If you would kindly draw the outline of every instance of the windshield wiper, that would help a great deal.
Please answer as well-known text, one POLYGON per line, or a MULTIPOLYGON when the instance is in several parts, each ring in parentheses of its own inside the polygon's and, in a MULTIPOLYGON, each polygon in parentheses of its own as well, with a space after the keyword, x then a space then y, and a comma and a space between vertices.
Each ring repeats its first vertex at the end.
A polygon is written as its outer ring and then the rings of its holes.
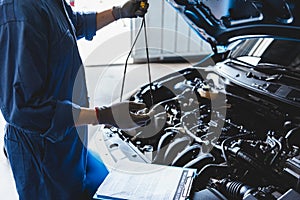
POLYGON ((260 72, 270 74, 278 74, 290 76, 293 78, 300 78, 300 71, 292 68, 278 65, 274 64, 265 63, 261 63, 254 67, 253 69, 260 72))

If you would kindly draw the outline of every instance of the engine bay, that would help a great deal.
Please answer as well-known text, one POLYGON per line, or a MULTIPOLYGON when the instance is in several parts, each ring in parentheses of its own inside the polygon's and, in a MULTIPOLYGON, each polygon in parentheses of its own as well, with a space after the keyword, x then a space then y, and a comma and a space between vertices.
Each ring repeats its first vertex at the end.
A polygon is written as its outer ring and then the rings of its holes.
POLYGON ((154 119, 148 126, 139 128, 134 131, 122 131, 118 130, 112 131, 121 139, 135 152, 142 157, 144 162, 163 165, 192 168, 198 169, 192 188, 194 199, 253 199, 277 199, 293 195, 299 199, 300 185, 300 170, 299 137, 300 132, 298 107, 235 84, 234 80, 229 79, 219 73, 220 65, 203 68, 188 68, 167 76, 143 87, 128 99, 132 101, 144 102, 148 108, 155 108, 157 113, 154 119))

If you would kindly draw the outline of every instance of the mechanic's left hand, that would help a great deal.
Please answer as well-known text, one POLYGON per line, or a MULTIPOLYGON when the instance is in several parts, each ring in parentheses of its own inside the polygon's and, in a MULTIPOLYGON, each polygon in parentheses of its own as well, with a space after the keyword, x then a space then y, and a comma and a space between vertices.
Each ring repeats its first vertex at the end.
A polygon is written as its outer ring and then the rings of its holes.
POLYGON ((128 0, 123 6, 119 6, 113 7, 112 12, 115 19, 116 20, 120 19, 121 18, 130 18, 143 17, 147 11, 149 6, 149 4, 145 1, 142 2, 141 0, 128 0))

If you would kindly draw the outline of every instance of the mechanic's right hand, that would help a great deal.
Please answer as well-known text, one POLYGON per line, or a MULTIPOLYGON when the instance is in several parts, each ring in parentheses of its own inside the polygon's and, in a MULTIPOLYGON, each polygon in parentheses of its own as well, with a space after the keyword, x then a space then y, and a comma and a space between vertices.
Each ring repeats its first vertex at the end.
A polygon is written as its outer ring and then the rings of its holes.
POLYGON ((100 125, 101 124, 105 124, 109 125, 125 130, 135 129, 136 128, 147 125, 150 121, 151 117, 149 113, 144 113, 138 112, 146 108, 146 105, 142 103, 137 103, 129 101, 126 102, 122 102, 114 104, 110 106, 96 107, 97 118, 100 125))
POLYGON ((142 0, 129 0, 122 6, 117 6, 113 7, 112 12, 115 19, 116 20, 117 20, 121 18, 130 18, 143 17, 147 11, 149 6, 149 4, 145 1, 142 2, 143 8, 141 5, 142 0))

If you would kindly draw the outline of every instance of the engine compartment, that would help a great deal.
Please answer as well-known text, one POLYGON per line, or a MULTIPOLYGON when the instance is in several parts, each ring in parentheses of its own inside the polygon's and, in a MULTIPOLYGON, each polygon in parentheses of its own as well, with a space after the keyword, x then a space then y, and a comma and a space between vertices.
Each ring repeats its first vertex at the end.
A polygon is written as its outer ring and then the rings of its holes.
POLYGON ((189 68, 167 76, 143 87, 129 98, 129 100, 146 103, 147 107, 156 109, 155 121, 151 122, 148 126, 139 128, 133 132, 129 131, 118 131, 120 138, 134 146, 135 150, 147 157, 149 163, 192 168, 197 169, 197 174, 192 189, 195 199, 244 199, 248 198, 257 199, 277 199, 282 198, 286 195, 297 195, 300 190, 300 154, 299 149, 300 135, 299 117, 298 113, 299 108, 242 87, 235 84, 230 80, 218 73, 217 66, 202 68, 189 68))

